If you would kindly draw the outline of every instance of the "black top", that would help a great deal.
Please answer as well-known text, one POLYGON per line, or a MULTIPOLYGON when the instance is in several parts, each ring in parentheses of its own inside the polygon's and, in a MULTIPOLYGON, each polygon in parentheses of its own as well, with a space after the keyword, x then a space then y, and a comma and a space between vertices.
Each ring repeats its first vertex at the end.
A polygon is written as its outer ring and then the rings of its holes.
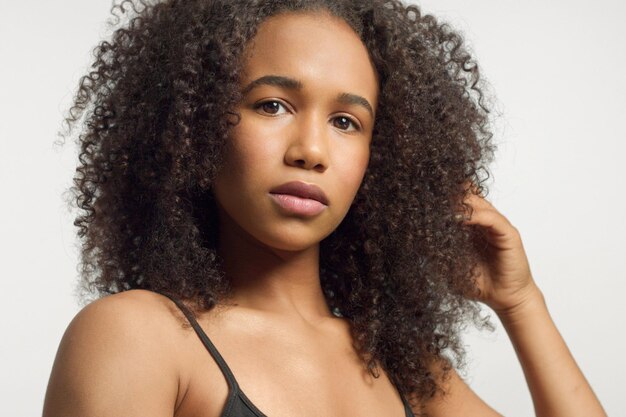
MULTIPOLYGON (((216 362, 227 380, 229 388, 229 395, 224 409, 221 414, 221 417, 268 417, 256 407, 240 388, 233 374, 216 348, 194 318, 186 306, 176 299, 166 294, 162 294, 171 299, 185 315, 204 345, 216 362)), ((405 408, 405 417, 415 417, 408 403, 403 396, 399 393, 405 408)))

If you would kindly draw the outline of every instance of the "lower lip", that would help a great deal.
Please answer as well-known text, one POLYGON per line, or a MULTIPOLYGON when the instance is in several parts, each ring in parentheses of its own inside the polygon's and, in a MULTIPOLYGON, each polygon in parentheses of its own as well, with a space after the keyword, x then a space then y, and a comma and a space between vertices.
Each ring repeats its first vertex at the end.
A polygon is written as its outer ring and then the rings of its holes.
POLYGON ((298 197, 293 195, 270 193, 273 200, 280 206, 287 211, 291 213, 309 216, 313 216, 322 212, 327 206, 316 200, 298 197))

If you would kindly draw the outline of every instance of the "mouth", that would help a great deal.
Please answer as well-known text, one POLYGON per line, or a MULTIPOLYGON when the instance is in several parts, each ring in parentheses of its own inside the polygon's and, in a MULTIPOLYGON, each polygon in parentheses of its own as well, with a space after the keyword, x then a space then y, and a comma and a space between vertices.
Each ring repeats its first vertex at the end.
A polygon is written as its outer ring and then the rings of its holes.
POLYGON ((285 213, 306 216, 314 216, 319 214, 327 208, 327 206, 316 200, 300 197, 288 194, 269 193, 272 199, 285 213))
MULTIPOLYGON (((321 188, 314 184, 309 184, 299 181, 291 181, 274 188, 270 190, 270 194, 281 195, 287 195, 298 198, 300 200, 313 200, 325 206, 329 205, 328 199, 321 188)), ((303 202, 298 202, 299 204, 303 204, 303 202)))
POLYGON ((269 192, 272 199, 282 210, 288 214, 293 214, 307 216, 314 216, 319 214, 327 208, 328 204, 328 199, 321 188, 313 184, 309 184, 298 181, 291 181, 274 188, 269 192))

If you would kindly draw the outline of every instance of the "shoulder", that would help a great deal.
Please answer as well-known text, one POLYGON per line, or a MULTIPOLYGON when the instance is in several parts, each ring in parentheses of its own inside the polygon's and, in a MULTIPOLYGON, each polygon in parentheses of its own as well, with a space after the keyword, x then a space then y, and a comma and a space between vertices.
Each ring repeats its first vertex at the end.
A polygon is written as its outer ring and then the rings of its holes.
POLYGON ((166 353, 171 341, 172 332, 180 322, 174 312, 178 310, 167 297, 151 291, 135 289, 115 294, 109 295, 92 302, 79 311, 68 326, 64 339, 74 340, 75 337, 84 337, 85 348, 93 347, 94 343, 89 341, 96 339, 112 347, 118 344, 123 344, 128 352, 131 348, 154 354, 166 353), (158 340, 156 344, 147 343, 158 340))
POLYGON ((150 323, 154 323, 151 316, 145 316, 148 314, 156 314, 163 317, 171 316, 171 305, 173 304, 167 297, 152 291, 138 289, 134 289, 115 294, 109 295, 94 301, 83 308, 76 316, 70 325, 87 318, 98 321, 102 320, 109 321, 122 325, 135 325, 142 324, 150 327, 150 323))
POLYGON ((179 369, 176 364, 176 344, 173 336, 180 327, 180 321, 173 312, 173 303, 163 295, 143 290, 132 290, 106 296, 89 304, 79 311, 67 327, 59 346, 49 381, 44 407, 44 417, 90 415, 111 416, 115 415, 158 416, 173 415, 177 400, 180 380, 179 369))

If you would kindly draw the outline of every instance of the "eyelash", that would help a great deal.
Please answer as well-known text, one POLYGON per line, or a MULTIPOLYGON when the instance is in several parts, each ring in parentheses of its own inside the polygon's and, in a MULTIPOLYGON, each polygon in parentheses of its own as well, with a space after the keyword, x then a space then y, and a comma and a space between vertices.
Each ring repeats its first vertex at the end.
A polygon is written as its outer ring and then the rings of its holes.
MULTIPOLYGON (((282 106, 285 107, 285 106, 281 101, 277 100, 265 100, 267 101, 260 102, 254 105, 254 109, 256 110, 263 106, 264 104, 271 103, 277 103, 282 106)), ((356 121, 356 120, 350 117, 343 115, 335 117, 336 118, 344 118, 346 119, 354 125, 355 129, 355 131, 360 131, 361 129, 359 125, 356 121)), ((346 132, 350 132, 349 130, 341 129, 342 130, 346 132)))

